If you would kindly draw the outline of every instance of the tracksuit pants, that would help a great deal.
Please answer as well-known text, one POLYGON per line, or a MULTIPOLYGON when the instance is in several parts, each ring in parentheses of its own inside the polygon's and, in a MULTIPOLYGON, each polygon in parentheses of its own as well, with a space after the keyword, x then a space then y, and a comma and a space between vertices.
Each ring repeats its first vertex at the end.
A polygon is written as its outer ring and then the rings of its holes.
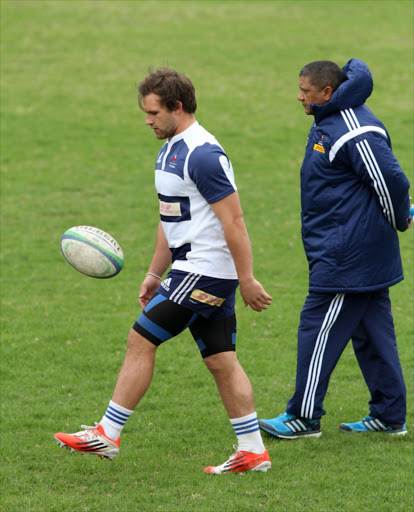
POLYGON ((389 423, 404 424, 406 414, 406 390, 398 353, 389 295, 389 289, 374 292, 355 294, 325 294, 310 292, 306 299, 301 315, 298 331, 298 349, 295 393, 289 401, 287 407, 287 412, 296 416, 311 419, 318 419, 325 414, 323 404, 330 377, 349 340, 352 339, 355 354, 371 396, 370 403, 370 415, 389 423))

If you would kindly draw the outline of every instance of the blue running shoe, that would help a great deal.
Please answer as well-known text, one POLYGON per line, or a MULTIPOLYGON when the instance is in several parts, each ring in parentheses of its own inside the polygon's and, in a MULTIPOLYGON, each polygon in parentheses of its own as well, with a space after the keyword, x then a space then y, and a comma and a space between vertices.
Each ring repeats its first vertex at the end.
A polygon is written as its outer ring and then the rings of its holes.
POLYGON ((302 437, 320 437, 322 434, 320 426, 320 420, 311 420, 294 416, 286 412, 273 419, 267 419, 259 420, 259 427, 266 432, 276 437, 287 439, 296 439, 302 437))
POLYGON ((355 432, 378 432, 390 434, 395 435, 404 435, 407 433, 406 424, 388 424, 378 419, 371 416, 367 416, 367 417, 360 421, 355 423, 342 423, 339 427, 340 431, 348 433, 355 432))

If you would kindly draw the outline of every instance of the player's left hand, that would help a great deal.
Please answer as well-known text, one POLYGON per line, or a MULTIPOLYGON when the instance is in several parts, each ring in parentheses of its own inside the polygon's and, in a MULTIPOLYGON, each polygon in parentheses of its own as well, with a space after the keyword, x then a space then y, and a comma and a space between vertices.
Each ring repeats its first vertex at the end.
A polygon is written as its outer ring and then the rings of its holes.
POLYGON ((271 304, 272 298, 264 289, 262 285, 256 280, 253 278, 244 282, 240 282, 240 292, 242 296, 245 306, 250 306, 254 311, 260 312, 263 310, 268 309, 268 306, 271 304))

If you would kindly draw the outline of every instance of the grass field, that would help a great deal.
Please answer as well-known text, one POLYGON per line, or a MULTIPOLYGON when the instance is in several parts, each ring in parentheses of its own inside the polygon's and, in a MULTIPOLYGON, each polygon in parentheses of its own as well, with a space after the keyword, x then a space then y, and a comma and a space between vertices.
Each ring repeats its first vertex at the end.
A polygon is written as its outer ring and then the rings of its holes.
POLYGON ((273 297, 272 309, 259 315, 237 303, 239 357, 253 384, 259 417, 269 417, 283 412, 294 388, 297 323, 307 289, 307 267, 300 236, 299 169, 310 124, 296 99, 298 71, 306 62, 324 58, 344 64, 353 56, 368 62, 376 84, 368 104, 389 128, 395 154, 413 184, 413 5, 411 1, 76 1, 1 0, 1 399, 2 511, 7 512, 150 512, 223 512, 290 511, 408 512, 412 508, 414 416, 413 403, 413 315, 413 230, 400 236, 406 279, 392 290, 393 310, 402 364, 408 388, 408 435, 396 440, 378 435, 349 437, 338 432, 339 422, 360 420, 368 411, 368 394, 350 345, 333 373, 325 405, 322 439, 285 442, 264 438, 274 465, 269 473, 211 477, 201 472, 206 465, 222 463, 231 453, 235 437, 214 385, 189 334, 185 333, 159 350, 152 387, 125 427, 120 456, 111 462, 58 450, 52 435, 58 431, 77 431, 81 425, 99 421, 108 404, 125 351, 126 336, 139 311, 138 291, 152 254, 157 220, 157 201, 153 181, 154 160, 160 144, 144 124, 144 116, 137 106, 136 87, 151 66, 170 65, 192 77, 198 96, 197 120, 216 135, 232 160, 254 252, 256 276, 273 297), (94 225, 111 233, 123 247, 127 265, 117 278, 100 281, 79 274, 64 261, 59 248, 60 237, 70 226, 94 225))

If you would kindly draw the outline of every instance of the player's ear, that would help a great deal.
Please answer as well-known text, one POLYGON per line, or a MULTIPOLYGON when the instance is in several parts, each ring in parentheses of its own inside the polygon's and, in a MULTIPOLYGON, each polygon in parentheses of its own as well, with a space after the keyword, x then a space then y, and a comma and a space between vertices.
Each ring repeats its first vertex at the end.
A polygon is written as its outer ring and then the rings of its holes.
POLYGON ((177 100, 176 103, 176 108, 174 110, 175 113, 178 114, 182 112, 183 112, 183 105, 181 101, 177 100))

